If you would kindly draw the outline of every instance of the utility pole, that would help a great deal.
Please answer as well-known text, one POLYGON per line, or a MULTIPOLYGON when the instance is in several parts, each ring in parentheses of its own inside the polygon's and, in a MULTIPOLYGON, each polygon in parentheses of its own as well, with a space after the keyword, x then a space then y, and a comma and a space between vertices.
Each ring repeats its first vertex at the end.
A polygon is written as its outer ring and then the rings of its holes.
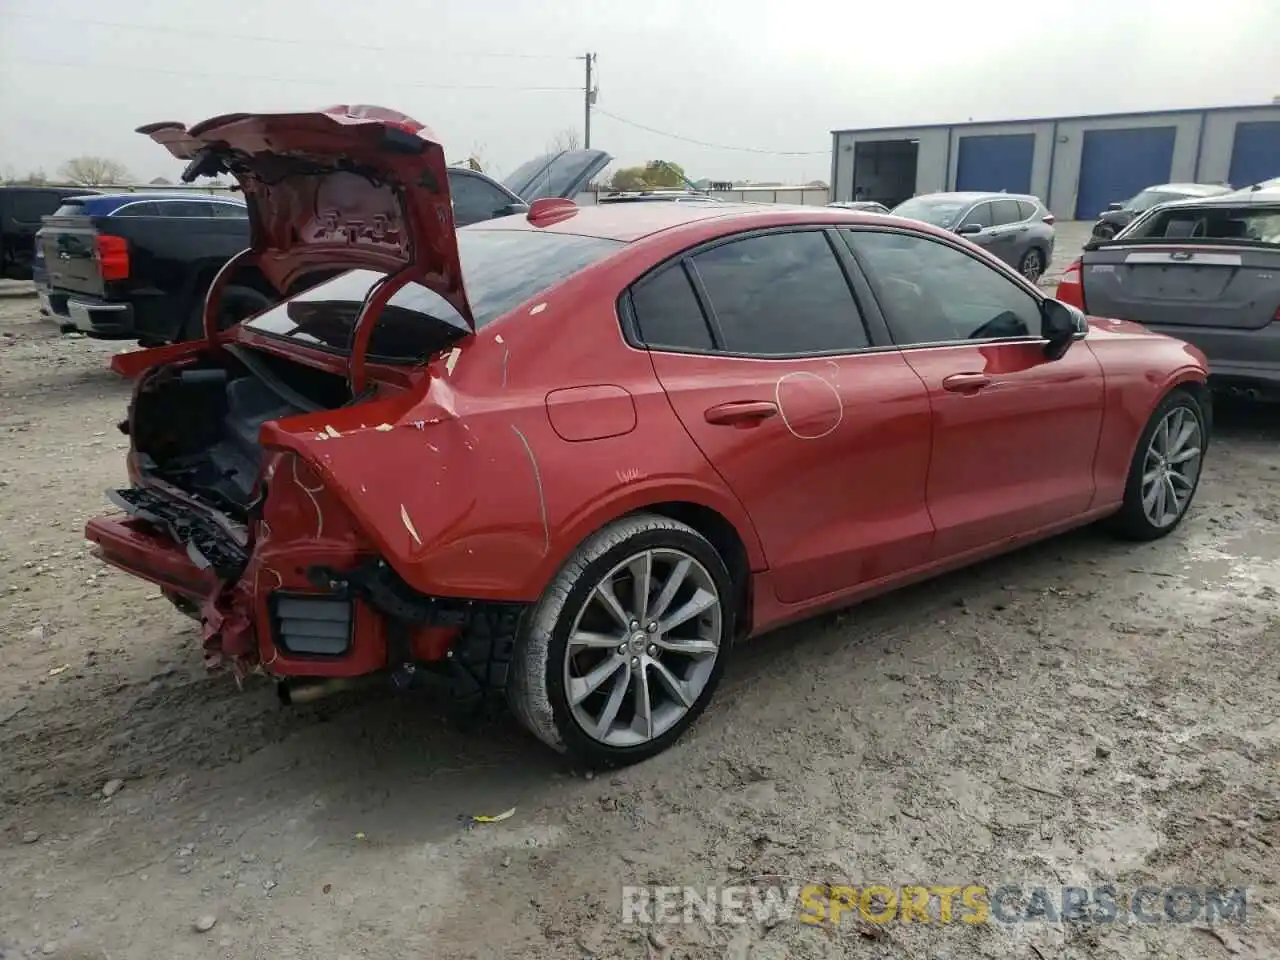
POLYGON ((588 53, 583 58, 585 63, 584 110, 584 148, 590 148, 591 132, 591 109, 596 97, 596 92, 593 86, 593 66, 596 54, 588 53))

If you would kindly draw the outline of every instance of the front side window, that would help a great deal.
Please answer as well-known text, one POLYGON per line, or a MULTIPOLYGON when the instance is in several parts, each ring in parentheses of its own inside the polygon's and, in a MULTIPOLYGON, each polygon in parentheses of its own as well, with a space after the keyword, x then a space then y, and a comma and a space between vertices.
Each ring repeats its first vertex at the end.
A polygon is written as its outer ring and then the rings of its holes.
POLYGON ((845 231, 881 306, 895 343, 904 346, 1037 336, 1040 326, 1040 307, 1037 298, 995 268, 948 245, 923 237, 903 233, 845 231))
POLYGON ((708 297, 715 327, 723 340, 719 347, 730 354, 781 356, 854 351, 869 346, 867 333, 849 285, 823 231, 796 231, 760 235, 725 243, 695 254, 691 261, 708 297))
POLYGON ((960 226, 971 224, 976 224, 985 229, 993 225, 992 208, 992 203, 982 203, 975 206, 969 213, 964 216, 960 226))

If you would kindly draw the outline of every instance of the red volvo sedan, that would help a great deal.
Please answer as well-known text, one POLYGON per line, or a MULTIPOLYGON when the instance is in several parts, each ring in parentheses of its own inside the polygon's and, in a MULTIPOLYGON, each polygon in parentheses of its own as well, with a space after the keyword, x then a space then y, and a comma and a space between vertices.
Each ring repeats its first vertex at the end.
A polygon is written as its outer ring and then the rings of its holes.
POLYGON ((685 202, 579 207, 565 200, 538 201, 528 213, 454 230, 443 150, 426 128, 392 111, 342 108, 316 113, 222 116, 190 128, 159 123, 142 130, 189 162, 186 179, 226 172, 238 179, 249 205, 253 246, 225 268, 209 293, 204 339, 120 356, 114 368, 137 381, 127 418, 129 487, 111 493, 120 512, 87 524, 101 559, 153 583, 201 624, 207 662, 275 677, 286 700, 317 696, 363 677, 407 681, 428 667, 448 674, 459 697, 500 697, 541 741, 592 765, 631 763, 670 746, 706 707, 739 640, 1096 520, 1135 540, 1162 537, 1178 527, 1195 494, 1211 426, 1204 357, 1191 346, 1132 324, 1098 320, 1050 298, 966 240, 916 222, 837 209, 685 202), (238 271, 255 270, 283 293, 281 302, 227 331, 215 328, 219 291, 238 271))

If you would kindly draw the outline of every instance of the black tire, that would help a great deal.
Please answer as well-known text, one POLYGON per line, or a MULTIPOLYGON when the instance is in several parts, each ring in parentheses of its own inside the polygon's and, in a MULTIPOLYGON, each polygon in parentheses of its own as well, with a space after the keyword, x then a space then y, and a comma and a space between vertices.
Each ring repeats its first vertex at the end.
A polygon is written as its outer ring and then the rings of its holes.
MULTIPOLYGON (((709 704, 731 654, 735 612, 733 599, 738 595, 723 559, 708 540, 688 525, 656 514, 638 514, 620 519, 598 531, 581 544, 548 587, 522 629, 515 646, 507 692, 508 702, 521 724, 550 747, 592 768, 618 767, 642 761, 665 750, 683 734, 709 704), (575 716, 566 689, 565 674, 569 637, 597 587, 619 563, 647 550, 675 550, 695 560, 716 587, 720 629, 715 660, 701 690, 683 716, 661 734, 631 747, 607 744, 588 733, 575 716)), ((629 678, 626 699, 633 693, 629 678)))
POLYGON ((1019 263, 1018 270, 1021 275, 1033 284, 1038 283, 1043 276, 1048 265, 1044 252, 1038 248, 1033 247, 1024 254, 1019 263), (1034 266, 1034 276, 1029 275, 1034 266))
MULTIPOLYGON (((230 284, 224 289, 220 303, 219 330, 225 330, 237 323, 270 307, 276 301, 264 293, 252 287, 235 284, 230 284)), ((195 340, 203 337, 203 323, 204 295, 202 294, 194 305, 181 334, 181 340, 195 340)))
POLYGON ((1136 445, 1126 483, 1122 508, 1112 519, 1111 525, 1114 533, 1125 539, 1136 541, 1151 541, 1168 535, 1180 525, 1192 505, 1203 469, 1204 455, 1209 445, 1210 425, 1203 403, 1193 392, 1184 388, 1176 388, 1164 397, 1155 409, 1136 445), (1154 435, 1170 415, 1180 408, 1194 417, 1199 430, 1199 454, 1194 475, 1191 479, 1185 503, 1171 522, 1157 524, 1149 517, 1143 501, 1143 482, 1154 435))

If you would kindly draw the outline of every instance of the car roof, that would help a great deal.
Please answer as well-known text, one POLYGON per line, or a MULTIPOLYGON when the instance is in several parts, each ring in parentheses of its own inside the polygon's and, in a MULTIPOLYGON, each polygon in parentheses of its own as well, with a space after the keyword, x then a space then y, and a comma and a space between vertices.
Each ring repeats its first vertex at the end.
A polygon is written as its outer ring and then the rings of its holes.
POLYGON ((147 192, 141 193, 127 192, 125 193, 75 195, 66 197, 64 201, 80 201, 84 216, 107 216, 127 205, 146 202, 165 201, 213 202, 244 207, 246 202, 239 197, 198 194, 147 192))
POLYGON ((1247 188, 1215 194, 1210 196, 1192 197, 1171 201, 1160 205, 1155 209, 1190 207, 1227 207, 1257 204, 1273 204, 1280 203, 1280 183, 1275 187, 1264 187, 1257 189, 1247 188))
POLYGON ((523 215, 494 219, 469 225, 460 229, 471 231, 500 230, 526 230, 595 237, 625 242, 633 242, 666 230, 700 222, 734 220, 738 229, 800 223, 900 223, 887 215, 838 208, 785 204, 724 201, 712 203, 623 203, 581 206, 569 217, 537 225, 523 215))
POLYGON ((917 196, 910 199, 922 200, 935 199, 946 199, 967 202, 977 202, 985 200, 1010 199, 1040 202, 1039 198, 1029 194, 1002 192, 974 191, 950 191, 916 195, 917 196))
POLYGON ((1148 190, 1186 193, 1190 196, 1210 196, 1218 194, 1231 192, 1231 187, 1213 184, 1187 183, 1169 183, 1144 188, 1148 190))

